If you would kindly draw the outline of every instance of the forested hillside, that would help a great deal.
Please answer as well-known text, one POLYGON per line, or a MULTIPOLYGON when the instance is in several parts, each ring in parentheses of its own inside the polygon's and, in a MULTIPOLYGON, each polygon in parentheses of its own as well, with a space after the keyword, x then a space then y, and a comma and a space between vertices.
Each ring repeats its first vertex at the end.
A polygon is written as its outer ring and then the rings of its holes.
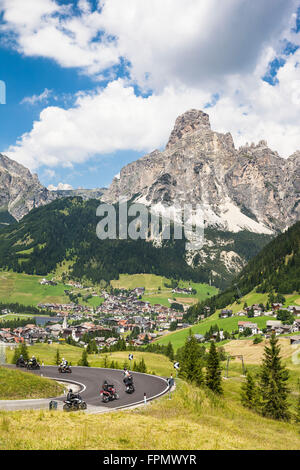
MULTIPOLYGON (((204 282, 209 282, 212 268, 220 273, 214 278, 213 285, 224 288, 235 273, 226 270, 220 260, 214 259, 207 263, 188 264, 186 260, 185 239, 175 240, 164 241, 160 247, 141 239, 136 240, 99 240, 96 235, 96 227, 100 219, 96 214, 99 200, 84 200, 80 197, 72 197, 53 201, 47 205, 34 209, 20 221, 2 229, 0 233, 0 268, 31 274, 46 275, 55 270, 61 262, 67 261, 70 277, 80 280, 86 279, 96 283, 103 279, 107 281, 118 278, 121 273, 133 274, 144 273, 161 275, 171 278, 204 282)), ((234 250, 247 260, 258 252, 270 237, 249 232, 229 233, 208 229, 204 235, 218 250, 218 238, 225 241, 219 249, 230 251, 234 250)), ((128 224, 134 218, 128 217, 128 224)))
POLYGON ((80 197, 57 200, 50 204, 33 210, 19 222, 2 230, 0 234, 0 266, 5 269, 32 274, 45 275, 55 269, 58 264, 64 260, 69 261, 70 269, 70 275, 75 279, 86 278, 96 283, 103 279, 107 281, 118 278, 120 273, 151 273, 172 278, 190 279, 196 281, 206 281, 209 273, 204 269, 194 269, 185 262, 185 240, 172 240, 163 243, 162 247, 155 247, 150 243, 143 240, 99 240, 96 235, 96 226, 100 219, 96 215, 96 210, 99 204, 97 200, 83 201, 80 197))
POLYGON ((195 320, 198 315, 205 312, 204 306, 209 306, 212 314, 217 308, 222 308, 234 302, 241 295, 245 295, 254 289, 258 292, 263 293, 269 293, 274 292, 282 294, 287 294, 295 292, 300 292, 300 222, 297 222, 285 232, 279 235, 262 249, 258 255, 251 259, 247 265, 238 276, 234 279, 230 288, 218 295, 204 302, 198 304, 190 308, 186 317, 188 320, 195 320))

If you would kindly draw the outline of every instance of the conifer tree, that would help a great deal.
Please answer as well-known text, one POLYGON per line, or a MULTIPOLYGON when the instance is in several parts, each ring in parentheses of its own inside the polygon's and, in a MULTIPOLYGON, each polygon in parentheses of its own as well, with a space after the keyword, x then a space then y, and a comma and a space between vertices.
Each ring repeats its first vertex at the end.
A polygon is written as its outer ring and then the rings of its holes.
POLYGON ((280 420, 289 420, 290 416, 287 399, 289 391, 287 384, 287 381, 289 377, 289 372, 281 362, 280 351, 280 347, 278 344, 278 338, 276 338, 275 334, 272 334, 270 341, 270 346, 265 346, 264 356, 259 375, 259 387, 261 402, 261 413, 265 416, 280 420))
POLYGON ((55 356, 55 364, 58 365, 61 363, 61 359, 59 349, 57 348, 55 356))
POLYGON ((212 340, 209 352, 207 361, 206 374, 206 386, 216 393, 221 394, 223 393, 221 382, 222 380, 221 374, 221 370, 219 356, 214 342, 212 340))
POLYGON ((20 345, 19 347, 14 349, 14 354, 12 360, 12 364, 16 364, 19 358, 21 353, 20 352, 20 345))
POLYGON ((201 385, 203 381, 202 369, 201 352, 198 344, 190 329, 189 335, 186 340, 182 352, 181 357, 181 361, 180 376, 191 382, 195 382, 197 385, 201 385))
POLYGON ((79 360, 78 365, 81 366, 89 367, 90 365, 88 361, 88 354, 86 349, 85 347, 82 354, 82 358, 79 360))
POLYGON ((25 361, 28 361, 29 359, 29 355, 27 346, 24 341, 24 343, 21 344, 20 353, 21 354, 22 354, 25 361))
POLYGON ((166 349, 166 355, 172 362, 174 359, 174 351, 172 343, 169 340, 169 342, 166 349))
POLYGON ((146 373, 147 371, 147 369, 143 356, 139 364, 139 371, 143 373, 146 373))
POLYGON ((244 406, 251 409, 256 409, 258 402, 258 390, 252 375, 248 372, 247 371, 246 378, 246 382, 243 383, 241 389, 241 401, 244 406))

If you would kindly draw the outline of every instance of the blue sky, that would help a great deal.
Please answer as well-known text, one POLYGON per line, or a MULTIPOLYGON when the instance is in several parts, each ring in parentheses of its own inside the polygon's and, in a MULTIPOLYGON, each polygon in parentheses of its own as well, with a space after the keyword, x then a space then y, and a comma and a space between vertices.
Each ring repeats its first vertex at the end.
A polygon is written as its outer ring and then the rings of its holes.
MULTIPOLYGON (((78 73, 76 68, 62 68, 52 60, 44 58, 35 58, 27 57, 3 46, 0 50, 0 79, 6 83, 6 105, 0 105, 0 120, 1 124, 0 141, 0 152, 2 152, 17 141, 20 136, 31 130, 33 122, 39 120, 39 115, 45 106, 45 101, 32 104, 22 103, 23 98, 41 95, 45 89, 52 91, 47 100, 47 106, 58 106, 62 108, 69 108, 74 102, 74 95, 80 91, 92 91, 95 87, 95 80, 91 77, 78 73)), ((125 164, 140 157, 143 152, 125 151, 123 150, 112 154, 102 155, 100 160, 96 154, 89 159, 88 163, 77 164, 74 168, 64 168, 60 166, 56 167, 54 178, 47 173, 47 165, 41 165, 37 170, 41 183, 47 186, 51 184, 56 185, 62 181, 76 187, 100 187, 109 185, 112 179, 125 164)), ((99 85, 106 87, 108 80, 102 80, 99 85)), ((120 71, 119 76, 124 75, 120 71)), ((137 89, 136 94, 141 93, 137 89)))
POLYGON ((258 2, 247 0, 229 0, 221 5, 215 0, 186 0, 184 6, 180 0, 164 1, 152 0, 146 4, 137 0, 63 0, 0 0, 0 79, 6 82, 6 105, 0 105, 0 150, 36 172, 43 184, 56 186, 60 183, 78 187, 106 187, 124 165, 157 148, 163 150, 177 115, 191 108, 206 109, 210 115, 212 127, 221 132, 231 131, 237 146, 266 137, 270 146, 286 157, 300 148, 299 124, 300 86, 300 8, 298 0, 262 0, 258 2))

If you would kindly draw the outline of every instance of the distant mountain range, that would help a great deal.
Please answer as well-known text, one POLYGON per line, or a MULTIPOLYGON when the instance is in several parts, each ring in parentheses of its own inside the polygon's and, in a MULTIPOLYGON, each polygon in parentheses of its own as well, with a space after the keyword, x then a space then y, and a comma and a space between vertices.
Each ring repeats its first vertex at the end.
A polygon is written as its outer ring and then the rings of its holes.
POLYGON ((282 158, 268 147, 265 141, 261 141, 256 145, 252 144, 236 149, 230 133, 223 134, 212 131, 207 113, 192 109, 177 118, 174 128, 164 151, 156 150, 122 169, 119 177, 115 177, 110 187, 103 196, 103 200, 115 202, 120 198, 133 199, 158 210, 182 203, 200 204, 203 209, 207 226, 211 226, 222 230, 234 232, 245 230, 257 233, 271 234, 285 229, 300 218, 300 150, 287 159, 282 158))
MULTIPOLYGON (((150 206, 152 211, 167 215, 170 209, 178 205, 189 204, 199 204, 203 211, 205 223, 205 243, 200 250, 180 253, 188 272, 195 271, 203 273, 203 279, 219 286, 225 286, 267 242, 300 219, 300 151, 296 152, 287 159, 282 158, 263 141, 236 149, 230 133, 223 134, 212 131, 208 114, 193 108, 177 118, 165 150, 157 150, 122 168, 119 177, 115 177, 108 189, 102 188, 91 190, 64 190, 50 191, 39 183, 37 175, 32 175, 28 169, 0 154, 0 224, 9 224, 15 220, 19 221, 33 209, 47 205, 59 198, 81 196, 83 200, 95 199, 114 204, 124 199, 150 206)), ((162 247, 158 240, 149 239, 147 243, 157 248, 162 247)), ((127 272, 117 264, 114 272, 127 272)), ((80 230, 81 218, 76 223, 76 230, 80 230)), ((53 221, 53 208, 48 207, 53 221)), ((35 244, 45 243, 37 238, 35 244)), ((139 272, 145 272, 145 267, 141 266, 139 272)), ((21 240, 13 242, 22 245, 21 240)))
POLYGON ((14 220, 21 220, 31 209, 47 204, 56 199, 71 196, 80 196, 84 199, 90 199, 95 198, 99 199, 105 190, 100 188, 94 189, 58 190, 55 191, 49 190, 40 183, 37 174, 32 175, 30 171, 22 165, 10 159, 4 155, 0 154, 0 223, 4 224, 12 222, 14 220))

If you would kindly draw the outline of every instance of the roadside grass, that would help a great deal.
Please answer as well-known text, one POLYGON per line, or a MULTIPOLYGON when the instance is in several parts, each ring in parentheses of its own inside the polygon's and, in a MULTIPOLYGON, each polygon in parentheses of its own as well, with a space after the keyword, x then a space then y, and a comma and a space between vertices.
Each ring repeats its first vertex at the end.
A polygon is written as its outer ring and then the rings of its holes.
MULTIPOLYGON (((168 395, 146 405, 129 411, 115 412, 98 415, 89 415, 82 412, 64 413, 60 411, 32 411, 0 412, 0 449, 13 450, 32 449, 57 450, 198 450, 241 449, 264 450, 296 450, 300 448, 299 424, 286 423, 264 418, 259 415, 244 408, 228 390, 233 382, 227 379, 224 383, 224 398, 215 396, 208 390, 196 388, 181 381, 177 381, 177 389, 169 399, 168 395), (109 428, 112 432, 103 432, 109 428)), ((240 384, 233 384, 238 388, 240 384)))
MULTIPOLYGON (((82 356, 83 348, 78 347, 65 344, 52 343, 52 344, 39 343, 28 347, 29 356, 34 355, 40 362, 44 362, 44 365, 55 365, 56 350, 59 349, 60 357, 66 358, 75 367, 82 356)), ((164 355, 138 351, 133 351, 133 360, 131 364, 132 368, 134 361, 139 362, 143 357, 147 367, 147 372, 169 377, 172 372, 174 372, 173 363, 164 355)), ((122 368, 125 360, 129 366, 128 351, 118 351, 120 352, 93 354, 88 354, 88 361, 91 367, 103 367, 104 365, 105 356, 106 356, 109 364, 113 361, 119 363, 120 368, 122 368)), ((7 349, 6 354, 8 364, 12 362, 14 351, 11 349, 7 349)))
POLYGON ((28 372, 24 372, 17 370, 13 370, 0 367, 0 400, 28 399, 33 398, 43 398, 56 397, 63 394, 65 388, 60 384, 51 380, 37 376, 28 372))

